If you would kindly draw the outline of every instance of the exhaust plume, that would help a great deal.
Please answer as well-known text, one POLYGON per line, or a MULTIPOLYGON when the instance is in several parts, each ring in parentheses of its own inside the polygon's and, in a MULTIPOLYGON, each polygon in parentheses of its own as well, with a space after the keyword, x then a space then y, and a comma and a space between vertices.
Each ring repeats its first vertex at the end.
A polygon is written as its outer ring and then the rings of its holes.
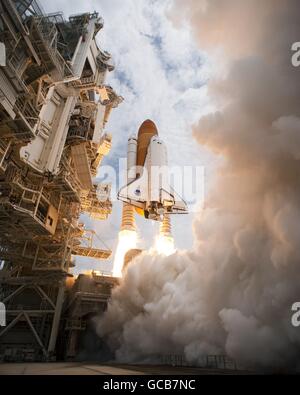
POLYGON ((137 245, 137 232, 135 231, 124 229, 119 232, 117 249, 116 250, 113 266, 113 276, 116 277, 122 277, 122 271, 124 263, 124 259, 127 252, 132 249, 135 249, 137 245))
POLYGON ((168 256, 174 253, 176 250, 175 251, 174 239, 171 232, 171 222, 170 215, 165 215, 162 222, 160 224, 159 233, 155 240, 155 251, 159 254, 165 255, 168 256))
POLYGON ((291 65, 291 45, 300 39, 300 9, 298 0, 212 0, 208 1, 189 0, 176 2, 171 17, 177 21, 189 21, 199 43, 221 67, 209 85, 209 93, 218 110, 201 118, 194 128, 194 136, 197 141, 225 159, 216 183, 209 193, 204 209, 194 221, 195 246, 192 251, 179 251, 167 257, 144 252, 131 263, 121 284, 115 289, 106 314, 98 323, 98 334, 106 338, 117 359, 124 362, 153 361, 161 354, 183 354, 190 363, 201 364, 203 356, 210 354, 226 354, 235 359, 240 367, 260 369, 299 369, 300 329, 291 325, 291 305, 300 299, 300 70, 291 65))

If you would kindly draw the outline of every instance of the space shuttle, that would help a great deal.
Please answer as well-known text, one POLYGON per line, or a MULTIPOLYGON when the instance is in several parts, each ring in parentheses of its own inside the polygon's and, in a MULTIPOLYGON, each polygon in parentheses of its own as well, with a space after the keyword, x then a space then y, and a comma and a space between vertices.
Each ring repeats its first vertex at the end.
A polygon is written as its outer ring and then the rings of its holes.
POLYGON ((118 199, 130 205, 135 207, 136 212, 148 219, 163 221, 164 216, 168 214, 184 214, 188 213, 187 205, 184 201, 169 184, 169 172, 166 146, 163 141, 159 138, 157 128, 154 122, 150 120, 146 120, 141 125, 138 132, 138 136, 132 136, 128 139, 127 162, 127 185, 121 188, 118 194, 118 199))

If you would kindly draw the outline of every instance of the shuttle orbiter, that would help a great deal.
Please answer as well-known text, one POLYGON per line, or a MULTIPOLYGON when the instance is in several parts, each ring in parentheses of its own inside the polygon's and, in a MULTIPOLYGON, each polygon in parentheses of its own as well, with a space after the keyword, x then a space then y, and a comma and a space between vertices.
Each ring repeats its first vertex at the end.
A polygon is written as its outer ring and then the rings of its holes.
POLYGON ((162 221, 165 214, 186 214, 188 211, 187 206, 183 199, 179 196, 169 184, 169 173, 166 147, 163 141, 159 138, 156 126, 151 120, 145 120, 139 128, 137 139, 134 135, 128 139, 128 150, 127 157, 129 173, 128 178, 131 181, 118 192, 118 199, 135 207, 137 212, 143 215, 147 218, 162 221))

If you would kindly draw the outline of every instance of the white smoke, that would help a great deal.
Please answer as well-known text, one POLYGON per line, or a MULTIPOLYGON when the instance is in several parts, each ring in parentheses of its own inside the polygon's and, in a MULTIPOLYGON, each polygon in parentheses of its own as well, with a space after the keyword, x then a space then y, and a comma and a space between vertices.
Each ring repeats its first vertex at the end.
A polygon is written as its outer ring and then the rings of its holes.
POLYGON ((300 70, 291 66, 291 44, 300 40, 300 8, 297 0, 209 0, 186 0, 175 4, 171 18, 181 23, 183 17, 190 22, 201 47, 217 56, 224 67, 222 78, 211 80, 209 92, 220 110, 201 118, 194 130, 195 139, 226 159, 226 163, 219 172, 218 181, 209 195, 204 209, 194 222, 195 246, 191 252, 184 251, 165 257, 144 253, 132 262, 120 286, 116 288, 106 314, 98 323, 98 334, 106 337, 118 360, 130 362, 155 359, 160 354, 181 353, 191 362, 200 363, 202 356, 209 354, 226 354, 236 360, 240 366, 250 368, 299 369, 300 330, 291 325, 291 305, 300 298, 300 70))

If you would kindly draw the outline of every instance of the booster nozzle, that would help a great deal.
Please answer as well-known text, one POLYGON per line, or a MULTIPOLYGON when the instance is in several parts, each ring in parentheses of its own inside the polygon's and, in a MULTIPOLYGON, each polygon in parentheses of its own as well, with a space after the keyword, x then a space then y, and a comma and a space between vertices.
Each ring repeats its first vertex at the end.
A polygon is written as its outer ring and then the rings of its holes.
POLYGON ((161 223, 160 224, 160 232, 159 230, 160 235, 167 237, 172 237, 171 230, 171 223, 170 216, 165 214, 161 223))
POLYGON ((123 206, 122 215, 122 219, 121 230, 127 230, 136 232, 136 226, 134 214, 134 207, 126 203, 124 203, 123 206))

